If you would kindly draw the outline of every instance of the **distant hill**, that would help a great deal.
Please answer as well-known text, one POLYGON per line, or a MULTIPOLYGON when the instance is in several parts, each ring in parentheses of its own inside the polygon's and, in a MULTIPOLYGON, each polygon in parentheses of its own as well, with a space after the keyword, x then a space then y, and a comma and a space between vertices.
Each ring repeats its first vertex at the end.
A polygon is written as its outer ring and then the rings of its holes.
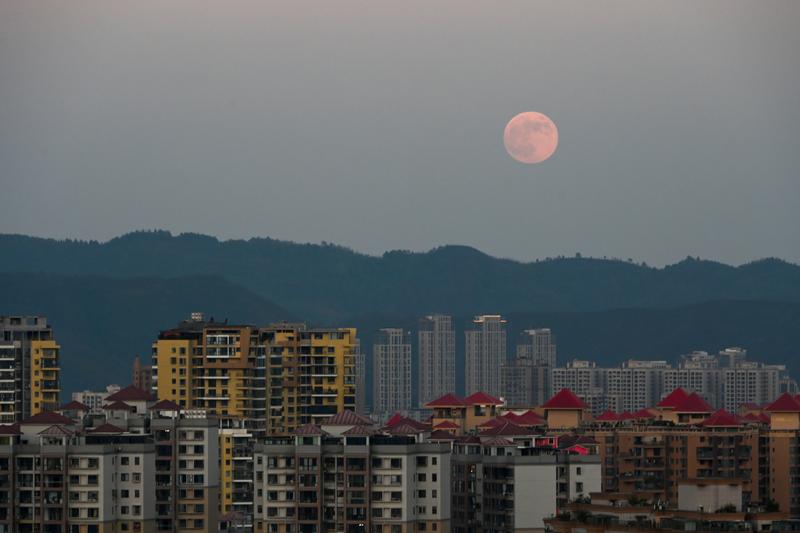
POLYGON ((442 309, 458 316, 490 312, 577 312, 624 308, 666 308, 720 300, 747 300, 800 302, 800 267, 780 260, 767 259, 737 267, 692 258, 664 268, 653 268, 619 260, 564 258, 528 263, 494 258, 466 246, 446 246, 423 253, 395 251, 374 258, 338 246, 301 244, 265 239, 219 241, 212 237, 194 234, 172 235, 166 231, 131 233, 105 243, 55 240, 13 235, 0 235, 0 248, 3 252, 0 272, 43 272, 78 275, 179 277, 193 275, 214 275, 246 288, 293 311, 296 315, 313 320, 340 321, 352 316, 376 314, 407 316, 442 309))
MULTIPOLYGON (((148 359, 152 342, 161 330, 171 327, 194 311, 202 311, 218 320, 263 325, 280 320, 297 320, 297 316, 243 288, 214 276, 195 276, 180 278, 117 278, 26 273, 2 275, 3 285, 0 301, 0 314, 43 314, 48 317, 62 346, 63 388, 67 391, 101 387, 109 382, 128 383, 134 353, 148 359)), ((673 362, 678 355, 698 348, 713 352, 730 345, 746 346, 752 360, 786 364, 796 373, 800 368, 800 303, 741 301, 719 301, 672 308, 648 309, 623 309, 581 312, 530 312, 509 314, 509 356, 513 353, 519 331, 531 327, 551 327, 556 334, 560 364, 574 357, 594 359, 602 364, 617 364, 628 358, 658 358, 673 362)), ((357 326, 364 351, 370 355, 373 334, 378 328, 392 326, 415 330, 419 315, 370 314, 348 318, 337 324, 357 326)), ((455 314, 458 372, 463 373, 463 330, 472 316, 455 314)))
POLYGON ((133 356, 138 353, 145 362, 149 361, 151 344, 161 330, 170 328, 194 311, 203 311, 218 320, 228 319, 232 322, 261 323, 294 319, 293 315, 272 303, 219 277, 195 276, 172 279, 142 278, 117 279, 97 276, 68 276, 48 274, 2 274, 2 291, 0 295, 0 314, 42 314, 47 316, 62 347, 62 388, 66 391, 81 390, 87 387, 101 387, 110 382, 130 384, 133 356))

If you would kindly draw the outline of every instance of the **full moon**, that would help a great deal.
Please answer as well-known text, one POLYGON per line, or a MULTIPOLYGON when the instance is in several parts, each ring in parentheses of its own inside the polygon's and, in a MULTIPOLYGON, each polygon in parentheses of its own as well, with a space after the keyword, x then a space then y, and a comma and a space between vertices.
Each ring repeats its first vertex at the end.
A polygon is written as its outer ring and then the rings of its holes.
POLYGON ((510 156, 520 162, 528 164, 540 163, 551 157, 557 148, 559 135, 555 123, 547 116, 538 112, 522 112, 511 119, 506 126, 504 132, 504 144, 507 151, 510 156))

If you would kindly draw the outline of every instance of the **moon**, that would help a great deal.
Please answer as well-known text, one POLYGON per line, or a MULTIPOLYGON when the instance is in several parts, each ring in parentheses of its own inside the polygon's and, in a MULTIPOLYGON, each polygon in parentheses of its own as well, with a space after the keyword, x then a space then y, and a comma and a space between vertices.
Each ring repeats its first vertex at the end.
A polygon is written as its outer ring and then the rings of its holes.
POLYGON ((554 122, 547 116, 538 112, 529 111, 520 113, 509 120, 505 128, 503 137, 506 150, 510 156, 521 163, 532 164, 543 162, 552 156, 557 147, 559 137, 558 130, 554 122))

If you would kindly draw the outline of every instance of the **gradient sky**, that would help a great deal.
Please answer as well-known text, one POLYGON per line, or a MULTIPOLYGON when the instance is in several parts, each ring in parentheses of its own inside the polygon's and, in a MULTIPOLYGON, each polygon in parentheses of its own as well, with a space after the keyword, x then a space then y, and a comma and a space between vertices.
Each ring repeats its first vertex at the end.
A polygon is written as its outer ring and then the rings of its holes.
POLYGON ((223 238, 263 236, 302 241, 340 243, 371 254, 399 248, 421 250, 447 243, 472 245, 494 255, 526 259, 577 253, 669 263, 690 255, 737 263, 769 255, 800 262, 800 1, 683 1, 355 2, 140 0, 135 2, 6 0, 0 2, 0 232, 104 240, 133 229, 158 228, 207 233, 223 238), (531 167, 514 162, 503 150, 502 133, 508 118, 526 109, 547 113, 558 125, 561 145, 551 160, 531 167))

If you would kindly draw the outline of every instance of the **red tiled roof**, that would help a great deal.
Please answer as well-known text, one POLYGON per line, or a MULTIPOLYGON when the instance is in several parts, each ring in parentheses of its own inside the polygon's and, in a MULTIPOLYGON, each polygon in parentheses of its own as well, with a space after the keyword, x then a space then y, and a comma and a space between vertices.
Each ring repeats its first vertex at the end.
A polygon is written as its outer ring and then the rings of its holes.
POLYGON ((418 430, 425 430, 430 429, 429 425, 410 418, 405 417, 401 417, 398 421, 397 419, 392 426, 388 426, 384 429, 391 429, 397 427, 401 425, 408 425, 418 430))
POLYGON ((582 409, 586 407, 585 403, 569 389, 566 388, 559 391, 542 406, 547 409, 582 409))
POLYGON ((104 410, 129 411, 135 410, 135 408, 121 401, 116 401, 109 404, 104 405, 103 408, 104 410))
POLYGON ((420 423, 412 424, 408 422, 414 422, 409 419, 407 419, 402 422, 388 429, 388 433, 392 435, 409 435, 422 433, 426 430, 426 426, 420 427, 420 423))
POLYGON ((460 398, 452 393, 449 393, 426 404, 425 407, 431 408, 440 407, 460 407, 465 405, 464 401, 460 398))
POLYGON ((502 423, 489 428, 481 432, 480 435, 485 436, 518 436, 531 435, 531 431, 508 420, 503 420, 502 423))
POLYGON ((516 446, 513 442, 507 439, 500 437, 491 437, 481 442, 485 446, 501 447, 516 446))
POLYGON ((433 429, 458 429, 461 427, 456 424, 448 420, 445 420, 433 426, 433 429))
POLYGON ((458 438, 456 442, 463 444, 480 444, 481 440, 478 436, 474 435, 465 435, 458 438))
POLYGON ((515 418, 509 419, 514 423, 521 426, 537 426, 546 424, 546 421, 540 416, 532 410, 529 410, 524 413, 520 415, 514 415, 515 418))
POLYGON ((318 425, 312 423, 308 423, 304 425, 299 427, 295 430, 294 435, 301 436, 316 436, 327 435, 328 433, 321 429, 318 425))
POLYGON ((21 422, 22 425, 43 425, 64 424, 71 425, 75 422, 69 418, 53 412, 41 412, 26 419, 21 422))
POLYGON ((750 410, 756 410, 761 409, 761 406, 753 402, 747 402, 740 405, 740 408, 750 410))
POLYGON ((496 418, 489 419, 481 423, 476 427, 487 428, 495 427, 501 425, 511 420, 502 417, 494 417, 496 418))
POLYGON ((373 421, 350 410, 344 410, 332 416, 323 422, 323 425, 335 426, 362 425, 373 425, 373 421))
POLYGON ((155 399, 153 395, 133 385, 130 385, 107 397, 105 401, 113 402, 120 401, 124 402, 129 401, 154 401, 155 399))
POLYGON ((710 413, 715 410, 701 397, 696 393, 693 392, 674 407, 674 412, 685 413, 710 413))
POLYGON ((392 427, 395 425, 399 424, 404 418, 400 413, 395 413, 393 416, 388 419, 386 423, 386 427, 392 427))
POLYGON ((80 402, 73 400, 63 405, 58 409, 61 411, 69 410, 72 411, 88 411, 91 409, 84 404, 80 402))
POLYGON ((74 433, 58 425, 53 425, 49 427, 38 433, 39 435, 46 436, 60 437, 67 436, 72 436, 74 433))
POLYGON ((785 392, 774 401, 770 405, 766 407, 766 410, 772 412, 800 412, 800 402, 793 396, 787 392, 785 392))
POLYGON ((502 401, 486 393, 482 392, 475 392, 463 400, 464 404, 469 405, 501 405, 504 403, 502 401))
POLYGON ((631 420, 636 418, 635 415, 627 411, 624 411, 624 412, 620 414, 618 419, 622 421, 627 420, 631 420))
POLYGON ((167 411, 180 411, 181 409, 180 405, 168 399, 163 400, 159 401, 150 407, 150 410, 167 411))
POLYGON ((13 424, 8 424, 0 425, 0 435, 10 436, 21 435, 19 424, 15 423, 13 424))
POLYGON ((654 416, 648 409, 642 409, 633 413, 633 417, 637 419, 648 419, 655 418, 655 414, 654 416))
POLYGON ((124 433, 123 429, 109 423, 105 423, 97 427, 89 430, 88 433, 97 434, 117 434, 124 433))
POLYGON ((348 436, 369 436, 374 434, 376 432, 371 427, 364 425, 356 425, 341 434, 348 436))
POLYGON ((459 437, 450 432, 442 430, 434 430, 427 439, 433 441, 447 440, 448 441, 457 440, 459 437))
POLYGON ((602 414, 595 418, 596 421, 607 422, 619 421, 621 417, 609 409, 602 413, 602 414))
POLYGON ((710 416, 700 423, 700 425, 708 427, 732 427, 741 425, 741 421, 736 417, 723 409, 719 409, 710 416))
POLYGON ((658 401, 657 407, 666 408, 675 408, 679 404, 685 400, 689 395, 682 387, 678 387, 665 397, 659 402, 658 401))

